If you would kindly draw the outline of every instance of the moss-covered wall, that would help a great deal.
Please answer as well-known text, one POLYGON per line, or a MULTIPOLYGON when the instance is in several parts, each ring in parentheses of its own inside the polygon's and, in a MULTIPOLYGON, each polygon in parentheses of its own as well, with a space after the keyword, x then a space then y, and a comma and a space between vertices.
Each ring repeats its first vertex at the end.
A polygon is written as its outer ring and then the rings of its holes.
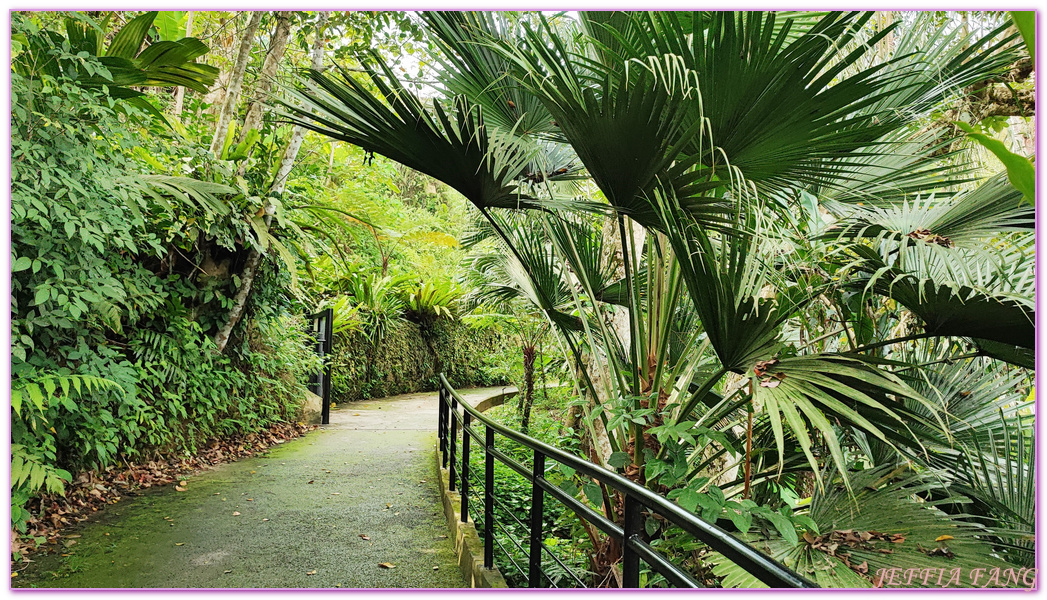
POLYGON ((373 347, 360 331, 335 336, 332 353, 332 400, 341 402, 437 389, 439 372, 444 372, 454 387, 497 385, 508 383, 500 369, 491 367, 490 357, 502 354, 513 341, 495 329, 473 328, 458 321, 438 320, 425 326, 410 322, 401 322, 391 329, 378 347, 373 347))

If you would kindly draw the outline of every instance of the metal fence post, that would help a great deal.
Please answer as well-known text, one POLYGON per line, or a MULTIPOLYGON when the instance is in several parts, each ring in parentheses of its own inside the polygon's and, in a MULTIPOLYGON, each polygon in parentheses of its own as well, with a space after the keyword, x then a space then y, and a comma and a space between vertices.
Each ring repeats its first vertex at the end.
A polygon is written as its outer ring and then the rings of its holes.
POLYGON ((450 413, 450 433, 448 441, 449 447, 449 491, 455 491, 456 487, 456 473, 455 460, 456 456, 457 418, 456 410, 457 402, 453 395, 449 409, 450 413))
POLYGON ((445 404, 446 392, 442 385, 438 392, 438 448, 441 455, 440 457, 442 466, 446 468, 447 462, 446 429, 446 406, 445 404))
POLYGON ((494 457, 492 453, 495 444, 494 429, 485 425, 486 432, 485 437, 485 493, 484 516, 484 568, 489 569, 493 568, 494 534, 494 513, 493 509, 494 493, 494 457))
POLYGON ((544 493, 537 481, 544 478, 545 466, 545 456, 535 449, 532 477, 532 506, 530 528, 529 571, 529 588, 541 588, 541 566, 542 558, 541 554, 543 531, 544 493))
POLYGON ((622 551, 623 577, 623 588, 639 588, 639 555, 630 548, 629 541, 634 538, 639 538, 642 527, 642 506, 639 501, 626 494, 624 500, 623 546, 622 551))
POLYGON ((470 454, 470 440, 471 436, 469 432, 471 421, 471 414, 466 411, 463 415, 463 428, 462 430, 463 440, 461 482, 460 488, 461 502, 461 520, 463 523, 468 522, 469 464, 470 454))
POLYGON ((324 341, 322 355, 325 362, 321 390, 322 401, 323 403, 321 413, 321 424, 326 425, 330 423, 331 394, 331 387, 332 365, 330 356, 333 346, 333 309, 329 308, 322 311, 323 335, 324 341))

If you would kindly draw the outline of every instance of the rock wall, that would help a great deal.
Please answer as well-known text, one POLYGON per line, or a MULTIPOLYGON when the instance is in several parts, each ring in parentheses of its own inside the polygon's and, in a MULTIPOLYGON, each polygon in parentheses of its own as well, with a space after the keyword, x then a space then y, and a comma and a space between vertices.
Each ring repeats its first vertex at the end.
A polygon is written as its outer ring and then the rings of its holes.
POLYGON ((496 330, 474 328, 457 321, 438 320, 424 326, 411 322, 402 322, 391 328, 382 343, 375 348, 360 331, 335 336, 332 352, 332 401, 342 402, 407 393, 437 390, 438 374, 444 372, 454 387, 501 385, 509 383, 504 377, 488 367, 488 357, 503 351, 513 340, 496 330))

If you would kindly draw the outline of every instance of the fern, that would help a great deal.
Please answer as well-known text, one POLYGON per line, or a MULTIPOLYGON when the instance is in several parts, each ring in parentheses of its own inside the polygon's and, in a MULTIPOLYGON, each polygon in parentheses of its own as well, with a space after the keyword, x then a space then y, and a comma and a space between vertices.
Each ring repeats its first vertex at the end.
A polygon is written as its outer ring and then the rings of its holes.
POLYGON ((105 390, 124 391, 116 382, 104 378, 88 375, 67 375, 49 374, 26 380, 16 380, 12 382, 11 399, 12 406, 17 416, 22 417, 22 407, 26 404, 25 399, 29 400, 30 406, 35 407, 40 413, 44 412, 52 400, 62 403, 71 402, 74 391, 76 395, 105 390))

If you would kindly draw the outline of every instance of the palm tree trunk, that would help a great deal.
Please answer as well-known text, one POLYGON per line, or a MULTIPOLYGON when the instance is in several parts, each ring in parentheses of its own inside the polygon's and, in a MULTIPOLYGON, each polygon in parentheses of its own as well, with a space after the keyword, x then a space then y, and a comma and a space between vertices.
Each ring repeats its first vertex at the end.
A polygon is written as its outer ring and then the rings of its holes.
POLYGON ((530 416, 533 405, 534 393, 534 370, 536 354, 535 348, 532 344, 523 348, 524 390, 524 395, 521 407, 521 428, 522 432, 527 433, 529 426, 530 416))
POLYGON ((241 42, 237 58, 230 76, 226 94, 218 120, 210 148, 211 152, 216 155, 220 152, 230 123, 232 119, 241 92, 243 81, 255 36, 264 13, 260 10, 252 13, 250 20, 241 42))

